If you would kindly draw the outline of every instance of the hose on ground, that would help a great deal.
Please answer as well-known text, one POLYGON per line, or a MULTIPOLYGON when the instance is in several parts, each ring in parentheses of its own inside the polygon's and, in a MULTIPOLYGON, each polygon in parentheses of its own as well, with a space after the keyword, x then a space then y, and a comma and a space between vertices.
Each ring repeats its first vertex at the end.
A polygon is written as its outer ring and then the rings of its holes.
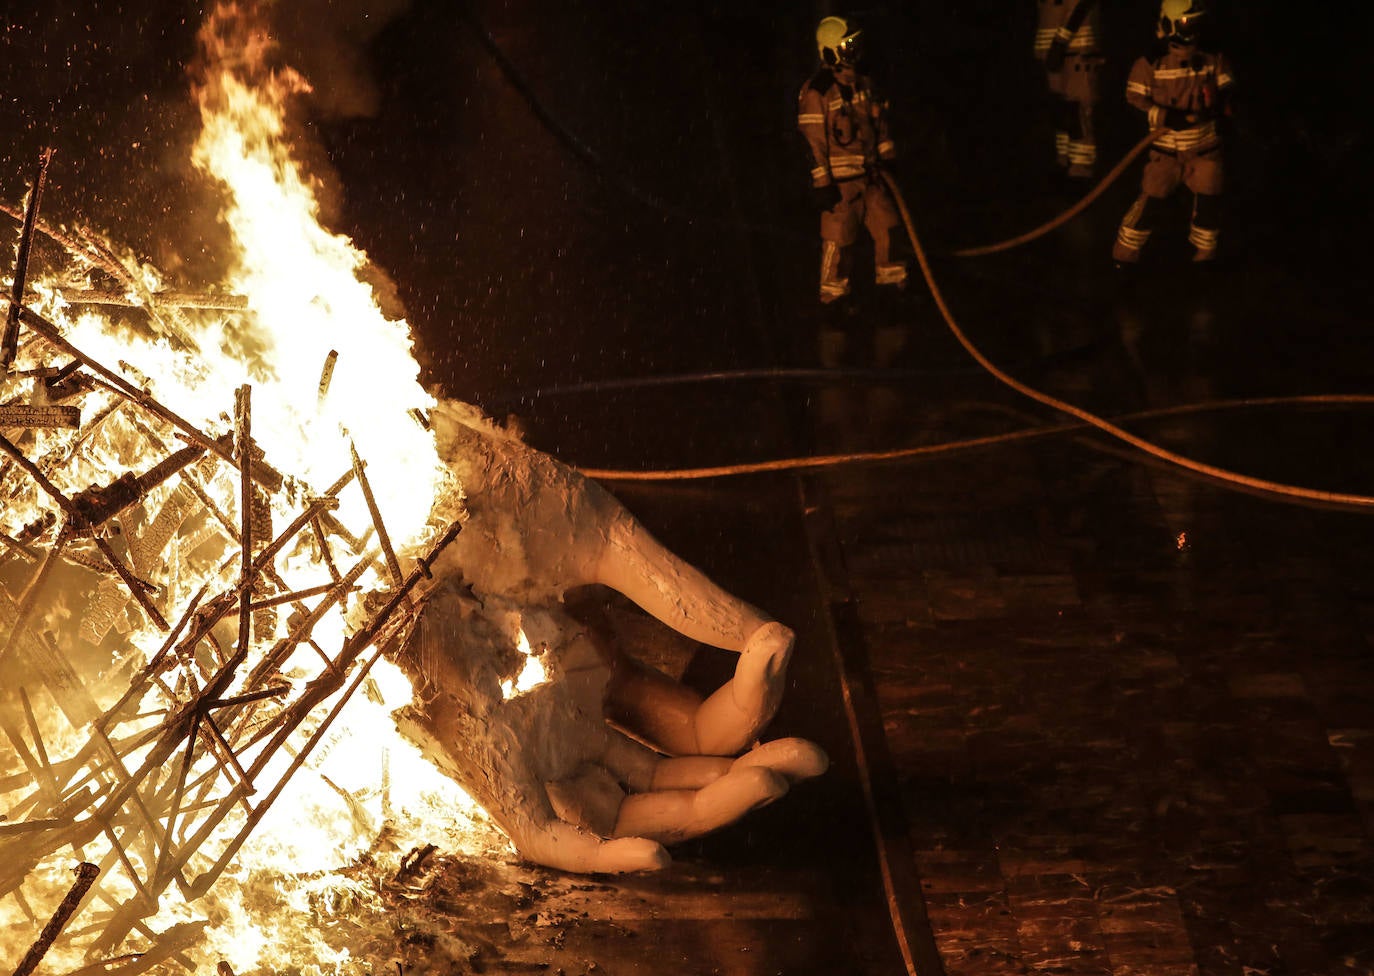
POLYGON ((1150 442, 1090 412, 1022 383, 996 366, 974 345, 957 322, 936 281, 927 255, 916 231, 903 195, 893 179, 884 173, 885 183, 892 192, 931 295, 948 328, 968 354, 993 377, 1017 392, 1057 411, 1071 416, 1148 455, 1224 483, 1240 486, 1257 493, 1367 510, 1374 507, 1374 497, 1350 493, 1334 492, 1281 483, 1254 477, 1189 458, 1150 442))
MULTIPOLYGON (((1052 219, 1025 233, 993 244, 956 250, 950 253, 957 257, 979 257, 1011 249, 1028 243, 1058 228, 1081 213, 1123 174, 1133 161, 1151 145, 1165 129, 1157 128, 1147 133, 1093 188, 1076 203, 1052 219)), ((913 246, 916 239, 909 225, 907 233, 912 234, 913 246)), ((895 186, 895 182, 889 180, 889 185, 895 186)))

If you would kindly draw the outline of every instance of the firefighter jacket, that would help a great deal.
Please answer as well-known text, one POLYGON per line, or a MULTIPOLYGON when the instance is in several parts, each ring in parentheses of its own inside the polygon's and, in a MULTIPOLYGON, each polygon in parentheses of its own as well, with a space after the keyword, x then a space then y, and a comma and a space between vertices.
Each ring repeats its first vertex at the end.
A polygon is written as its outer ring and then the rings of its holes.
POLYGON ((894 159, 895 149, 888 128, 886 103, 874 94, 870 78, 856 73, 852 84, 842 84, 829 68, 817 72, 806 84, 799 95, 798 126, 809 147, 813 165, 811 172, 813 186, 818 187, 861 177, 875 170, 878 161, 894 159))
POLYGON ((1221 144, 1216 121, 1225 114, 1232 81, 1228 60, 1222 54, 1204 50, 1194 45, 1167 44, 1159 53, 1137 59, 1130 72, 1126 87, 1127 101, 1146 114, 1150 128, 1168 127, 1153 143, 1154 148, 1171 153, 1204 152, 1221 144))
POLYGON ((1053 45, 1060 44, 1068 55, 1099 55, 1099 17, 1097 0, 1038 0, 1038 23, 1033 52, 1037 60, 1045 61, 1053 45))

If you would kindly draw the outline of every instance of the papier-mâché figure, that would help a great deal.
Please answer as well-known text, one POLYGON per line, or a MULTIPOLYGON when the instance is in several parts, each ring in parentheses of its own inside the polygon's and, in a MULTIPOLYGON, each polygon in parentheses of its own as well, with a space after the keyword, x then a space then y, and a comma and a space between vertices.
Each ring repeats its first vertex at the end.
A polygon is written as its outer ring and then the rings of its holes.
POLYGON ((778 708, 795 636, 788 628, 726 592, 666 549, 606 490, 459 404, 442 404, 432 418, 440 449, 464 491, 461 507, 436 506, 437 519, 462 519, 462 532, 435 565, 423 612, 398 661, 416 684, 416 702, 399 716, 401 727, 484 806, 525 859, 578 873, 659 870, 670 860, 663 846, 719 828, 783 795, 791 783, 823 772, 829 761, 816 745, 796 737, 761 743, 757 739, 778 708), (609 586, 691 640, 739 653, 733 677, 706 699, 662 672, 607 646, 562 607, 564 594, 591 583, 609 586), (526 660, 519 646, 522 636, 547 673, 545 682, 518 695, 508 691, 526 660))

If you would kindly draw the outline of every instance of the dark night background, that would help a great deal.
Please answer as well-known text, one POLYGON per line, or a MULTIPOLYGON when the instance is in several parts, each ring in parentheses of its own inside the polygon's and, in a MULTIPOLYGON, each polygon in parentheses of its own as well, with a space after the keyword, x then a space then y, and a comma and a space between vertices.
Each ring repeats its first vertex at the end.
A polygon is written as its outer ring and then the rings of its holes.
MULTIPOLYGON (((870 62, 893 101, 898 177, 944 290, 976 344, 1019 376, 1104 415, 1225 397, 1371 391, 1370 174, 1373 106, 1366 4, 1212 3, 1216 34, 1235 68, 1222 267, 1204 274, 1186 262, 1186 202, 1178 198, 1137 276, 1117 277, 1109 255, 1118 220, 1138 192, 1138 165, 1072 224, 1028 247, 970 262, 948 252, 1013 236, 1052 218, 1077 198, 1054 180, 1031 0, 909 0, 843 11, 828 3, 431 0, 279 3, 281 58, 303 70, 317 90, 298 105, 299 152, 322 183, 327 223, 350 236, 388 276, 413 328, 425 378, 447 393, 526 418, 533 443, 581 466, 676 467, 953 440, 1029 423, 1027 407, 974 368, 917 289, 902 323, 901 375, 867 387, 696 386, 536 397, 541 388, 719 370, 818 365, 815 222, 795 119, 796 93, 815 66, 814 23, 827 12, 853 12, 867 28, 870 62)), ((876 828, 920 867, 904 896, 929 898, 948 958, 970 973, 1013 971, 998 951, 1042 922, 1078 945, 1060 973, 1123 971, 1167 942, 1157 929, 1088 930, 1079 901, 1017 903, 1031 881, 1070 888, 1078 871, 1106 891, 1128 874, 1195 947, 1155 973, 1368 973, 1374 779, 1369 518, 1262 502, 1064 440, 922 466, 855 467, 817 478, 616 485, 616 494, 675 551, 799 630, 797 674, 775 731, 812 736, 837 760, 833 773, 733 831, 685 850, 727 880, 815 894, 819 919, 785 920, 758 940, 745 923, 729 938, 758 947, 757 971, 842 972, 854 941, 872 949, 866 972, 896 972, 832 649, 877 687, 868 717, 907 820, 876 828)), ((188 80, 204 5, 164 0, 67 6, 12 0, 0 16, 0 198, 18 206, 42 146, 57 147, 42 205, 45 220, 98 227, 191 290, 215 283, 220 269, 214 192, 185 163, 197 123, 188 80)), ((1184 420, 1148 431, 1178 450, 1258 476, 1336 490, 1374 492, 1362 446, 1369 420, 1356 410, 1184 420)), ((1145 132, 1120 95, 1132 60, 1152 42, 1154 0, 1102 0, 1108 61, 1099 120, 1101 169, 1114 164, 1145 132)), ((678 947, 695 936, 666 913, 652 944, 678 947)), ((734 949, 715 971, 752 972, 734 949)), ((34 266, 61 255, 41 244, 34 266)))

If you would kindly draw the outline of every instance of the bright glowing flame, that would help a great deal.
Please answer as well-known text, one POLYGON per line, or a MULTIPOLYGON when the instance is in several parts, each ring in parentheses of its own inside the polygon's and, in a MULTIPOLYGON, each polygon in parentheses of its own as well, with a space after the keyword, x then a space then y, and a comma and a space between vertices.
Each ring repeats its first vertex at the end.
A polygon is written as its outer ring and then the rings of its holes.
MULTIPOLYGON (((203 125, 192 155, 196 165, 225 185, 231 196, 223 216, 238 246, 238 264, 228 277, 231 288, 248 299, 249 325, 230 338, 230 357, 248 364, 261 383, 254 391, 254 408, 273 418, 258 439, 274 462, 324 487, 350 467, 349 437, 368 464, 367 474, 398 547, 416 541, 445 477, 431 435, 409 413, 430 411, 435 401, 420 385, 407 322, 384 317, 370 285, 359 277, 368 260, 346 237, 326 231, 319 223, 319 205, 311 185, 292 156, 284 136, 285 99, 307 87, 294 71, 267 72, 259 61, 269 48, 260 42, 249 50, 209 50, 215 65, 199 93, 203 125), (328 362, 333 372, 321 399, 321 378, 328 362)), ((239 33, 206 28, 207 43, 239 33)), ((219 10, 212 20, 234 15, 234 7, 219 10)))
POLYGON ((540 656, 534 654, 525 632, 521 629, 517 632, 516 646, 525 659, 521 672, 514 680, 508 679, 501 683, 503 699, 508 700, 525 693, 546 682, 548 676, 540 656))

